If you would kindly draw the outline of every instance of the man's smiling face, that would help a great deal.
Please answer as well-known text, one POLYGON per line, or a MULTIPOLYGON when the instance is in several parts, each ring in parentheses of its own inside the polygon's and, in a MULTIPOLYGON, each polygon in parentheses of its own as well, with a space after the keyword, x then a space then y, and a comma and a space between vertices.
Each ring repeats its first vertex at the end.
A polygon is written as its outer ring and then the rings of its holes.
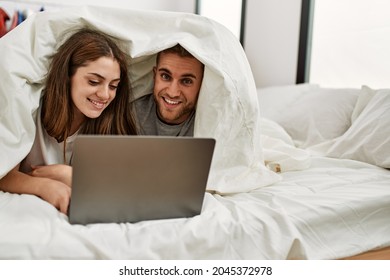
POLYGON ((157 107, 159 119, 168 124, 179 124, 185 121, 195 109, 203 77, 203 64, 196 59, 189 57, 182 57, 177 54, 171 53, 161 53, 158 64, 154 69, 154 97, 157 107))

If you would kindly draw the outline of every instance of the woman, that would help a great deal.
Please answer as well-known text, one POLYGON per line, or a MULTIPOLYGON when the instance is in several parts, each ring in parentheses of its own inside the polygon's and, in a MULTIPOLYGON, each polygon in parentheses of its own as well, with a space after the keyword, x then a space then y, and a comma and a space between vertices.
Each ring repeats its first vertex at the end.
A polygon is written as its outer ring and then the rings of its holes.
POLYGON ((69 165, 72 155, 72 144, 77 134, 136 134, 135 125, 129 108, 130 88, 127 66, 127 57, 112 39, 103 33, 85 28, 75 33, 61 45, 51 61, 40 106, 37 117, 37 128, 35 140, 32 149, 25 159, 0 180, 0 190, 21 194, 34 194, 49 202, 63 213, 67 213, 71 191, 71 180, 72 170, 69 165))

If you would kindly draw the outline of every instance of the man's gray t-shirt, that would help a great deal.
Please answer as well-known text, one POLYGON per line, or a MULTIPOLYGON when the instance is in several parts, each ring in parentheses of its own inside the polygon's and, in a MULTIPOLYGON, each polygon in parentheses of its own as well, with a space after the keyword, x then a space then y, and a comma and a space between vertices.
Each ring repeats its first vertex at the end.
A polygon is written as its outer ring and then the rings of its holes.
POLYGON ((148 94, 134 101, 133 103, 135 111, 135 117, 139 131, 139 134, 144 135, 172 136, 193 136, 194 126, 195 112, 192 113, 188 119, 184 122, 178 125, 170 125, 163 122, 158 118, 156 109, 156 105, 154 99, 153 94, 148 94))

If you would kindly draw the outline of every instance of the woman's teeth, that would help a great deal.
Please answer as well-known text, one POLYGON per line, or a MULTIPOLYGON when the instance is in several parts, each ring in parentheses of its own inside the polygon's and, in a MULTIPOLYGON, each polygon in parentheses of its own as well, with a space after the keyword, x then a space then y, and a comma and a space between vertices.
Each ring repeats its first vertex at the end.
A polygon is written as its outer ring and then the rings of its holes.
POLYGON ((96 106, 96 107, 102 109, 100 108, 104 108, 105 104, 106 104, 106 102, 96 101, 97 100, 88 99, 92 104, 96 106))

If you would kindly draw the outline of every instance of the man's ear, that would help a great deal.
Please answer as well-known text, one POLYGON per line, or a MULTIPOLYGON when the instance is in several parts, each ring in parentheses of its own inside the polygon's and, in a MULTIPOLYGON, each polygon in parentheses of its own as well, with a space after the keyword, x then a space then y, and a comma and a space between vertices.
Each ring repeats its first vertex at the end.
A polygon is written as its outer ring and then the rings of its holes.
POLYGON ((155 65, 153 68, 153 77, 155 78, 157 70, 157 68, 155 65))

